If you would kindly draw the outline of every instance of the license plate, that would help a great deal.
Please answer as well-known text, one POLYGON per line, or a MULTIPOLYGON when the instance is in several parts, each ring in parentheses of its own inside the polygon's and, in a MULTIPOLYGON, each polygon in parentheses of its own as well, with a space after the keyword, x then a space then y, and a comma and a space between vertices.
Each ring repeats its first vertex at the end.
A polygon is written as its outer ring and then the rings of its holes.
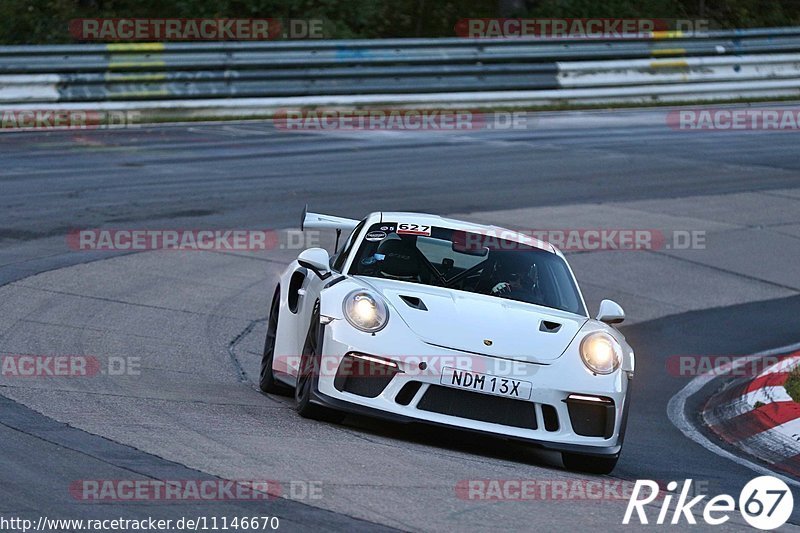
POLYGON ((440 383, 447 386, 469 390, 506 397, 528 400, 531 396, 532 388, 532 383, 525 381, 511 379, 459 369, 444 367, 440 383))

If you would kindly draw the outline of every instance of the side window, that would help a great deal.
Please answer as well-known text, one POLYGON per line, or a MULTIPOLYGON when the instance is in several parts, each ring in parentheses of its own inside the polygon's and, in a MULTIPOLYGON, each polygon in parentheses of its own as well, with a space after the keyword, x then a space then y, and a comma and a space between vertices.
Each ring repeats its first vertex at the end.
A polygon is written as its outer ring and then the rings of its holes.
POLYGON ((341 272, 345 262, 354 244, 356 237, 365 225, 366 220, 362 220, 355 228, 346 241, 342 250, 335 255, 332 261, 332 269, 337 272, 341 272))

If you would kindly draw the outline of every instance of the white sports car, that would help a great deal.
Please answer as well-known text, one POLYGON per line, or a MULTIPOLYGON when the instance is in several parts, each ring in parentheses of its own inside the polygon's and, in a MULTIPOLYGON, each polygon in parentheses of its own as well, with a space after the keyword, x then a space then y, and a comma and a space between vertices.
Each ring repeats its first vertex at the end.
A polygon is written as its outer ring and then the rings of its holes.
POLYGON ((524 441, 544 448, 561 451, 566 468, 606 474, 616 466, 625 434, 629 384, 634 372, 634 353, 619 331, 609 325, 625 319, 619 304, 603 299, 596 320, 590 317, 574 276, 562 253, 550 244, 510 230, 417 213, 374 212, 361 221, 304 212, 301 228, 329 228, 337 231, 337 250, 332 257, 323 248, 307 248, 283 273, 272 299, 259 382, 264 393, 294 394, 298 412, 305 417, 331 421, 340 420, 346 412, 375 416, 395 421, 432 423, 524 441), (338 237, 342 231, 351 233, 339 249, 338 237))

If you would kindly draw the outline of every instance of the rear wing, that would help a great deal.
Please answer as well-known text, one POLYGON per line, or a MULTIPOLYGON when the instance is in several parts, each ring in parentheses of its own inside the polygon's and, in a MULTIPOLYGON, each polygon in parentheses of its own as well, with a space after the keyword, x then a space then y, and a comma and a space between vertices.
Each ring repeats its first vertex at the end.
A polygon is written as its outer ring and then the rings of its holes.
POLYGON ((338 233, 344 230, 351 231, 359 224, 359 221, 351 219, 329 215, 308 212, 308 206, 306 205, 303 211, 301 219, 301 231, 307 229, 335 229, 338 233))

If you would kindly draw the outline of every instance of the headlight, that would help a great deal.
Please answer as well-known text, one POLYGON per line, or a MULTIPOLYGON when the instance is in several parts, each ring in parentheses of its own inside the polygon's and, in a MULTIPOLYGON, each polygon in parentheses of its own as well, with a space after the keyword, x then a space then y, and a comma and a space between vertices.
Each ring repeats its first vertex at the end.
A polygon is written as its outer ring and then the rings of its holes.
POLYGON ((618 342, 608 334, 600 331, 587 335, 582 341, 580 347, 580 354, 583 361, 589 370, 597 374, 610 374, 619 368, 622 356, 622 349, 618 342))
POLYGON ((369 291, 361 289, 351 292, 345 299, 343 305, 344 314, 348 322, 354 327, 362 331, 373 333, 382 329, 386 324, 388 320, 388 309, 383 301, 381 297, 369 291))

